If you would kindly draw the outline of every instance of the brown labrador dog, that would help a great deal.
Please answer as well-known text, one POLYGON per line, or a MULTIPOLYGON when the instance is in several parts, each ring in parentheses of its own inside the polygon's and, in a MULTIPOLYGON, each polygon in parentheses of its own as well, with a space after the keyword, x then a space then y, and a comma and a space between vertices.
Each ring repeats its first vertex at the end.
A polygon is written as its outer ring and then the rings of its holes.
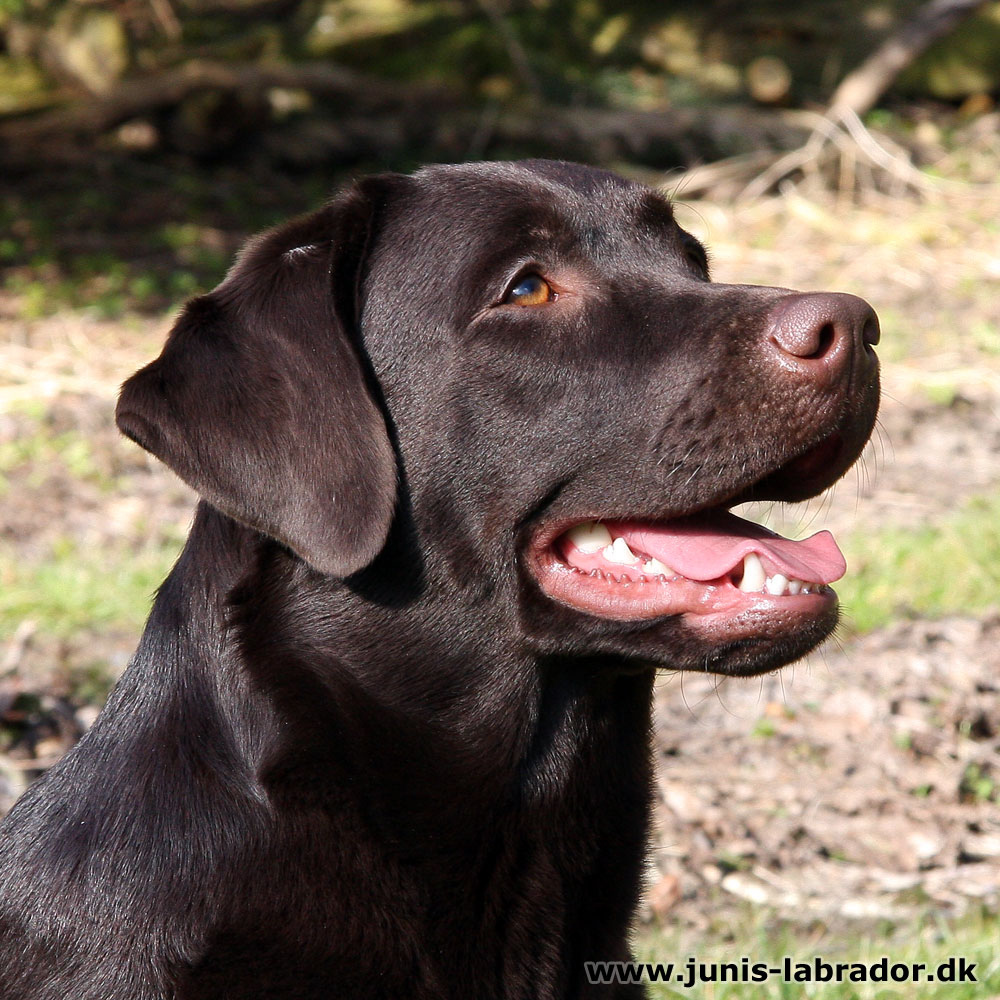
POLYGON ((651 793, 650 693, 657 668, 749 675, 790 663, 834 629, 843 559, 828 533, 790 542, 728 512, 747 499, 802 500, 828 487, 854 462, 871 431, 878 403, 877 320, 867 303, 847 295, 710 284, 705 252, 658 193, 591 167, 536 161, 439 167, 361 181, 319 211, 252 240, 222 284, 184 309, 160 357, 125 383, 116 416, 121 430, 175 470, 203 496, 186 548, 159 593, 136 655, 91 731, 14 807, 0 834, 0 996, 7 1000, 248 1000, 572 998, 642 995, 642 987, 589 985, 584 962, 628 959, 628 929, 639 893, 651 793))

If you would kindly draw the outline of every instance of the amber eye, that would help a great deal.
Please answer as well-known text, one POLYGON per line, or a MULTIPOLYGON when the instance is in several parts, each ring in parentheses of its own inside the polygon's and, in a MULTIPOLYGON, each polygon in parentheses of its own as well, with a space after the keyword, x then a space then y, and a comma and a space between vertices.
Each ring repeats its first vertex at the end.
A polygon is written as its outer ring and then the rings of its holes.
POLYGON ((532 273, 520 278, 510 289, 504 299, 504 304, 510 304, 522 306, 534 306, 544 304, 554 300, 556 296, 548 282, 539 275, 532 273))

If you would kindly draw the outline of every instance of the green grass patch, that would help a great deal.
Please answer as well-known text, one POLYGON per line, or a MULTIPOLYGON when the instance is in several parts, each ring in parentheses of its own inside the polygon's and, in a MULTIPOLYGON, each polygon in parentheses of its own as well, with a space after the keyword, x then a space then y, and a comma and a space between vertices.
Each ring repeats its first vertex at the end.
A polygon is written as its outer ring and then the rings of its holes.
POLYGON ((46 425, 38 424, 29 432, 7 441, 0 441, 0 496, 10 490, 9 476, 20 475, 24 477, 18 488, 41 489, 49 478, 55 474, 67 476, 76 481, 87 482, 108 493, 115 485, 115 479, 108 466, 108 462, 96 453, 90 439, 76 431, 56 432, 46 425))
MULTIPOLYGON (((817 926, 802 927, 762 917, 749 909, 735 924, 711 933, 708 940, 692 941, 670 932, 647 931, 639 936, 635 950, 637 961, 675 964, 674 975, 686 975, 689 958, 710 973, 714 965, 716 980, 686 988, 680 983, 651 983, 648 987, 650 1000, 690 1000, 695 997, 716 1000, 784 1000, 816 997, 825 1000, 881 1000, 917 996, 925 1000, 967 1000, 992 998, 1000 994, 1000 957, 996 945, 1000 931, 997 915, 982 912, 950 924, 929 918, 919 926, 836 933, 817 926), (814 968, 817 957, 832 966, 838 963, 861 963, 871 969, 885 956, 889 967, 897 963, 921 964, 932 973, 953 958, 952 968, 958 969, 960 958, 974 965, 975 982, 924 981, 918 982, 794 982, 795 963, 806 963, 814 968), (762 982, 722 981, 724 962, 735 967, 735 975, 739 976, 744 955, 749 965, 764 963, 769 967, 781 967, 786 955, 792 962, 793 981, 775 975, 762 982)), ((732 978, 733 969, 727 969, 726 978, 732 978)))
POLYGON ((0 196, 0 289, 16 297, 20 319, 31 320, 65 310, 84 310, 105 319, 164 312, 200 291, 207 291, 221 279, 245 236, 323 203, 346 177, 337 171, 306 176, 259 170, 240 163, 198 171, 186 159, 165 159, 155 168, 127 156, 111 171, 92 164, 25 177, 0 196))
POLYGON ((965 768, 960 786, 960 794, 963 800, 977 802, 993 802, 1000 801, 1000 779, 993 772, 989 766, 977 763, 971 763, 965 768))
POLYGON ((976 497, 957 510, 933 523, 913 528, 884 528, 867 534, 858 533, 842 540, 849 567, 846 577, 836 585, 848 628, 863 633, 900 617, 937 617, 954 613, 979 614, 1000 604, 1000 496, 976 497))
POLYGON ((0 636, 8 636, 25 620, 33 620, 40 632, 65 638, 81 630, 114 629, 139 633, 148 614, 155 591, 169 571, 180 551, 182 539, 177 537, 163 540, 137 551, 83 548, 65 539, 52 546, 47 558, 27 562, 9 547, 0 547, 0 636))
POLYGON ((165 273, 149 272, 142 265, 116 259, 111 260, 99 270, 95 270, 90 258, 83 258, 71 266, 62 267, 50 264, 12 268, 3 282, 3 288, 20 299, 19 317, 30 321, 68 309, 89 312, 102 319, 119 319, 131 312, 150 313, 168 309, 200 290, 211 288, 226 269, 214 252, 207 251, 190 267, 177 268, 165 273))

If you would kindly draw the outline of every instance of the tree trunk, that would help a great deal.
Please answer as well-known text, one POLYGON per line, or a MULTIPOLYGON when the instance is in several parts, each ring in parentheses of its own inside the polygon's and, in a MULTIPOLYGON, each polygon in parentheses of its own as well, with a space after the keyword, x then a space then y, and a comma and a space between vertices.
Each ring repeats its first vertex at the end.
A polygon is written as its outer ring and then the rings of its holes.
POLYGON ((923 6, 858 67, 843 79, 834 93, 829 106, 830 116, 835 119, 840 111, 851 111, 860 117, 870 110, 903 70, 908 66, 934 41, 948 33, 959 23, 985 4, 986 0, 933 0, 923 6))

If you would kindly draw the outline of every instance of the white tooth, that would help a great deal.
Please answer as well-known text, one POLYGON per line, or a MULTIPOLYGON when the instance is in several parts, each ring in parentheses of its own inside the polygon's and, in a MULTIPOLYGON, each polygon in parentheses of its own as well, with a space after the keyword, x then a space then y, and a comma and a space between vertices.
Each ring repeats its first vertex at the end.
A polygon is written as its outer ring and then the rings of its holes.
POLYGON ((803 581, 794 579, 788 581, 788 593, 791 595, 798 595, 801 591, 804 585, 803 581))
POLYGON ((749 553, 744 557, 743 576, 738 586, 742 592, 759 592, 763 589, 767 579, 759 556, 755 553, 749 553))
POLYGON ((654 576, 662 575, 670 577, 675 575, 673 570, 654 557, 643 563, 642 567, 643 571, 654 576))
POLYGON ((567 538, 583 553, 592 554, 599 551, 611 543, 612 537, 607 528, 601 523, 592 521, 578 524, 567 533, 567 538))
POLYGON ((639 561, 637 556, 633 553, 624 539, 619 537, 614 540, 613 544, 606 546, 602 552, 603 557, 609 562, 621 565, 632 565, 639 561))
POLYGON ((766 591, 773 596, 778 596, 783 595, 789 582, 787 577, 781 574, 777 574, 772 577, 767 578, 765 586, 766 591))

